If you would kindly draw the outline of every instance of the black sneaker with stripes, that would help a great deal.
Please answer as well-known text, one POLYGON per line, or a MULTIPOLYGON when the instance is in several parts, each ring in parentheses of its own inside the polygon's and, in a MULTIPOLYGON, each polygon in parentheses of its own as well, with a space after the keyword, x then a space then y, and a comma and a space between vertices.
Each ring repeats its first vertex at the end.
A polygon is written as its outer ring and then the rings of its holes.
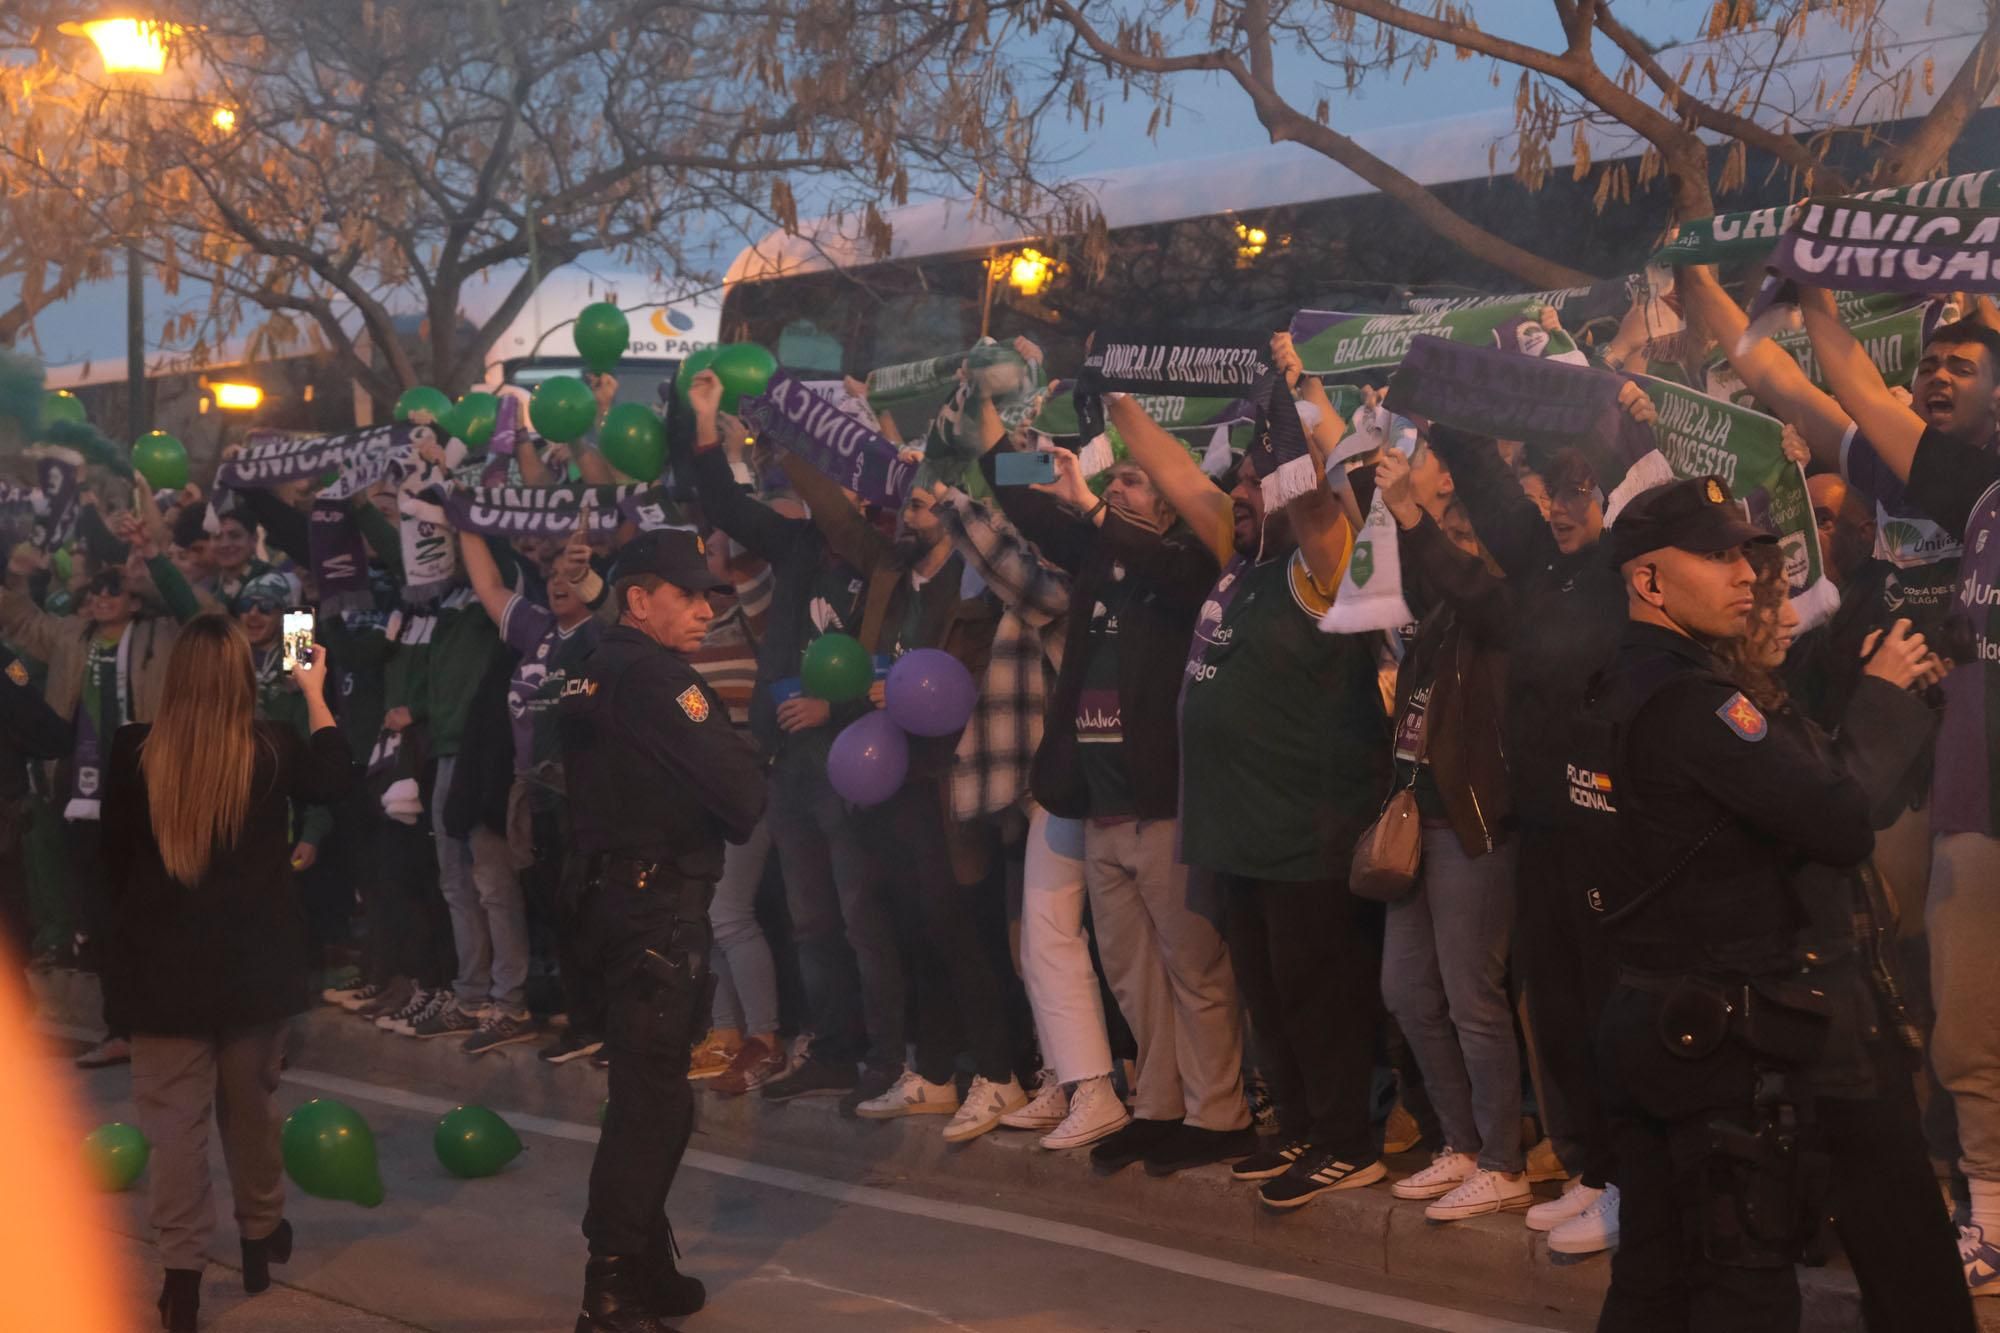
POLYGON ((1233 1179, 1240 1181, 1261 1181, 1282 1175, 1302 1156, 1310 1151, 1310 1143, 1304 1138, 1275 1138, 1267 1137, 1260 1140, 1260 1149, 1233 1165, 1231 1172, 1233 1179))
POLYGON ((1363 1164, 1338 1159, 1330 1149, 1311 1149, 1294 1162, 1284 1173, 1266 1181, 1259 1191, 1265 1205, 1277 1209, 1288 1209, 1303 1206, 1322 1193, 1363 1187, 1385 1178, 1386 1169, 1379 1159, 1372 1158, 1363 1164))

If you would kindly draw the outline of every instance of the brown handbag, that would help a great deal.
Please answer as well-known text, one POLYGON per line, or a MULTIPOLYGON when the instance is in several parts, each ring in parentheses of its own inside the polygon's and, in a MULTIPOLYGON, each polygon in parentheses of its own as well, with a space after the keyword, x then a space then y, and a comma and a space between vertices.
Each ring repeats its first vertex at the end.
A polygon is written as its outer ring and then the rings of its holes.
POLYGON ((1422 826, 1413 786, 1427 756, 1429 719, 1427 715, 1409 782, 1391 794, 1379 816, 1358 841, 1351 863, 1348 886, 1352 893, 1365 899, 1391 904, 1407 896, 1415 887, 1421 864, 1422 826))

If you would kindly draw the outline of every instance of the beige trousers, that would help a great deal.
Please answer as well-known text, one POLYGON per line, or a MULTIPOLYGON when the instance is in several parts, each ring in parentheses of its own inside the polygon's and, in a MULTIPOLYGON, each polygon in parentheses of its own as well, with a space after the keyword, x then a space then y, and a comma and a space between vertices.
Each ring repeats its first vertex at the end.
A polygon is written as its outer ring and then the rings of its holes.
POLYGON ((204 1265, 214 1225, 208 1145, 211 1113, 219 1128, 239 1232, 246 1239, 261 1239, 273 1233, 283 1218, 284 1178, 280 1139, 282 1118, 272 1097, 279 1084, 285 1025, 282 1021, 234 1031, 216 1039, 135 1034, 132 1038, 132 1083, 139 1124, 151 1147, 148 1174, 150 1214, 165 1267, 200 1270, 204 1265))
POLYGON ((1210 878, 1177 862, 1177 821, 1155 820, 1108 825, 1084 824, 1084 874, 1100 955, 1110 986, 1139 1047, 1135 1113, 1143 1119, 1184 1119, 1189 1125, 1211 1130, 1237 1130, 1251 1123, 1242 1085, 1242 1020, 1239 995, 1219 925, 1220 913, 1210 878))

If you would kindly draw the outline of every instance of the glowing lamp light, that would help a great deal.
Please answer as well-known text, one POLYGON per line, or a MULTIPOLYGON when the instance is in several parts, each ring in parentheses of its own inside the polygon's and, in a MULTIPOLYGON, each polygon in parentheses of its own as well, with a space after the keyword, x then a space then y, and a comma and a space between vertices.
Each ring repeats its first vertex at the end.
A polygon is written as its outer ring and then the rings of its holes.
POLYGON ((1240 222, 1235 225, 1235 231, 1239 239, 1237 253, 1239 266, 1247 265, 1263 253, 1269 241, 1268 232, 1262 228, 1249 226, 1240 222))
POLYGON ((225 382, 216 382, 209 387, 218 407, 231 411, 253 411, 260 406, 264 397, 262 389, 255 384, 225 382))
POLYGON ((1024 295, 1034 296, 1045 287, 1053 274, 1056 265, 1051 258, 1032 248, 1025 248, 1005 261, 1008 284, 1024 295))
POLYGON ((211 117, 211 124, 218 130, 225 134, 232 132, 235 127, 237 119, 236 114, 233 109, 226 107, 216 107, 211 117))
POLYGON ((87 37, 97 47, 106 73, 161 75, 166 69, 168 43, 181 29, 170 23, 131 17, 95 19, 61 24, 59 30, 68 35, 87 37))

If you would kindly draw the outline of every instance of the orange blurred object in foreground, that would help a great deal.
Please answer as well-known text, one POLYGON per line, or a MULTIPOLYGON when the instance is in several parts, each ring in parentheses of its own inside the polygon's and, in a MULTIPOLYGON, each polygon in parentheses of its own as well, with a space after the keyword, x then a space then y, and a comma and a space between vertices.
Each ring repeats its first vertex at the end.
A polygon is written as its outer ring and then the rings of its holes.
POLYGON ((95 1190, 86 1174, 82 1146, 87 1130, 63 1073, 67 1069, 32 1029, 17 962, 0 949, 0 1071, 0 1148, 4 1148, 7 1186, 0 1214, 0 1325, 8 1329, 60 1329, 83 1333, 123 1333, 135 1306, 123 1288, 127 1270, 112 1249, 117 1242, 106 1198, 95 1190))

